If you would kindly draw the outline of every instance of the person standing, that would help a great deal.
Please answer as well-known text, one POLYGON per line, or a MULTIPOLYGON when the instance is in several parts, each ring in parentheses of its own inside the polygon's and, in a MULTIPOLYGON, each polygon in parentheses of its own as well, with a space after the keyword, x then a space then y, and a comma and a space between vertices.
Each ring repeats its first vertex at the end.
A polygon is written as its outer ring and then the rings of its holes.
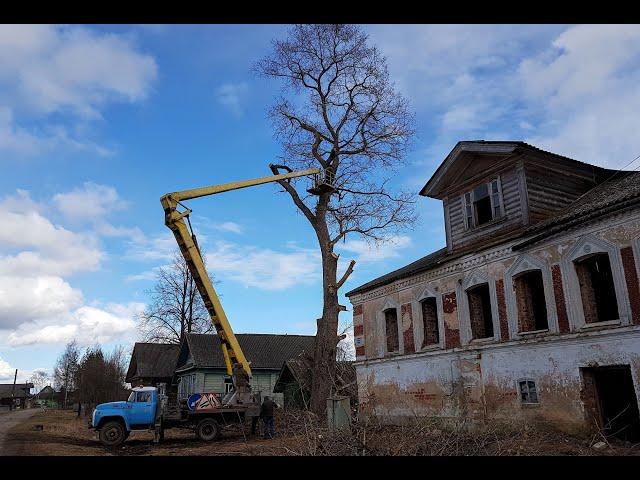
POLYGON ((278 404, 272 400, 269 396, 265 396, 264 400, 261 406, 260 418, 262 418, 264 427, 264 439, 270 438, 269 439, 273 438, 275 434, 274 419, 274 411, 276 408, 280 408, 278 404))

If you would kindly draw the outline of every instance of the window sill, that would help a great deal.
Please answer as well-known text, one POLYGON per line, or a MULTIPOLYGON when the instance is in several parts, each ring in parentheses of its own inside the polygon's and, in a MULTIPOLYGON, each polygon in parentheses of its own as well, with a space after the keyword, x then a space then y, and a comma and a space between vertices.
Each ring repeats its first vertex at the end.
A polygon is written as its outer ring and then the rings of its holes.
POLYGON ((580 330, 590 330, 595 329, 612 327, 621 325, 621 319, 613 320, 598 322, 590 323, 586 323, 580 327, 580 330))
POLYGON ((496 341, 496 338, 494 337, 489 337, 485 338, 471 339, 469 343, 472 344, 481 344, 490 343, 496 341))
POLYGON ((400 356, 402 352, 396 351, 393 352, 386 352, 384 356, 386 358, 397 356, 400 356))
POLYGON ((528 408, 526 409, 533 408, 538 408, 540 407, 540 403, 539 402, 537 403, 521 403, 522 408, 528 408))
POLYGON ((467 232, 473 232, 480 231, 485 228, 487 228, 494 225, 499 224, 506 221, 507 219, 506 215, 502 215, 502 216, 498 218, 482 224, 481 225, 477 225, 466 229, 467 232))
POLYGON ((437 350, 442 348, 439 342, 434 344, 431 344, 423 346, 419 351, 424 352, 424 351, 428 351, 437 350))
POLYGON ((547 334, 549 333, 549 329, 540 329, 542 330, 526 331, 518 332, 517 336, 524 336, 522 337, 531 336, 535 336, 547 334))

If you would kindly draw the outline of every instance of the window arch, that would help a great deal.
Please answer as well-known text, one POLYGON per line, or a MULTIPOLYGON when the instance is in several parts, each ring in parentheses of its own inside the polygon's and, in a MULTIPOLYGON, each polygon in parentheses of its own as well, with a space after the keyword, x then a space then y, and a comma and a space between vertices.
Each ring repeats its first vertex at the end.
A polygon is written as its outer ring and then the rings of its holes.
POLYGON ((529 254, 520 255, 510 268, 506 270, 504 276, 505 294, 509 327, 512 338, 518 338, 523 334, 530 332, 558 331, 557 316, 551 270, 548 263, 529 254))
POLYGON ((443 334, 444 329, 442 305, 442 296, 437 292, 437 288, 432 288, 428 286, 422 290, 422 292, 417 299, 417 304, 420 320, 419 327, 414 330, 418 349, 429 349, 443 346, 444 335, 443 334))
POLYGON ((459 284, 457 295, 459 302, 459 312, 461 343, 467 344, 475 340, 497 340, 500 336, 495 286, 495 282, 483 271, 474 271, 459 284))
POLYGON ((592 325, 596 326, 605 322, 617 322, 627 325, 630 321, 630 308, 620 251, 617 246, 592 235, 588 235, 583 237, 570 249, 563 255, 562 266, 563 279, 566 292, 566 298, 576 300, 568 302, 567 307, 570 323, 575 328, 584 328, 592 325), (607 308, 607 304, 612 304, 611 308, 607 308), (617 318, 607 318, 612 316, 617 316, 617 318))

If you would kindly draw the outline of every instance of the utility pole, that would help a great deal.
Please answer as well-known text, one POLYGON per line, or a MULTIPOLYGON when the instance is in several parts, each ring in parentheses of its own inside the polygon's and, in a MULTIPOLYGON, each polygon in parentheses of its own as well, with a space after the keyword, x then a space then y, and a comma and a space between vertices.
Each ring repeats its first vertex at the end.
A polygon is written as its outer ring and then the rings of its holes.
POLYGON ((11 405, 10 410, 13 409, 15 400, 14 399, 15 393, 15 389, 17 377, 18 369, 16 369, 15 372, 13 385, 12 390, 12 394, 11 405))

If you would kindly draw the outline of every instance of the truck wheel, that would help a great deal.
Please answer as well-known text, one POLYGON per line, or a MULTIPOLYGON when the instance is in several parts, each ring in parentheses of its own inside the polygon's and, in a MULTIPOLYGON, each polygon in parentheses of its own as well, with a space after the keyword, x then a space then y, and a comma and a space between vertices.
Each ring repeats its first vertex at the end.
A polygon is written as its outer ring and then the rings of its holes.
POLYGON ((125 440, 126 436, 124 427, 121 422, 115 421, 111 421, 104 424, 100 430, 99 437, 103 445, 111 447, 121 445, 125 440))
POLYGON ((196 428, 196 434, 199 439, 203 441, 211 441, 220 438, 220 429, 218 423, 214 419, 210 418, 206 418, 199 422, 196 428))

